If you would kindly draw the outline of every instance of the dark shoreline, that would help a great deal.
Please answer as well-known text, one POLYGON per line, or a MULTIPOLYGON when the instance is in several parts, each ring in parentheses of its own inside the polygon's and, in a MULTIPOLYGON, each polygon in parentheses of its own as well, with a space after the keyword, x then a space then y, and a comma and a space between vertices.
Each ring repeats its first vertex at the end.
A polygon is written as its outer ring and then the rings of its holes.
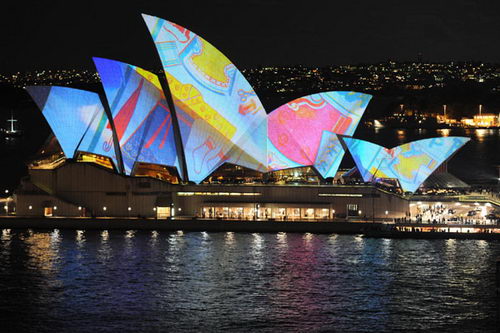
MULTIPOLYGON (((26 229, 49 230, 55 229, 72 230, 148 230, 163 231, 210 232, 275 233, 280 232, 329 234, 333 233, 342 234, 359 234, 369 238, 395 238, 432 239, 469 239, 500 240, 500 233, 487 232, 494 226, 476 226, 464 225, 463 228, 482 228, 485 232, 470 233, 466 232, 434 232, 400 231, 392 229, 393 224, 388 224, 377 222, 320 221, 268 221, 188 219, 168 220, 113 218, 46 218, 0 217, 0 229, 26 229)), ((430 227, 430 225, 421 225, 425 227, 430 227)))
POLYGON ((264 232, 329 233, 358 234, 363 233, 368 226, 377 226, 381 229, 382 223, 353 222, 311 221, 266 221, 195 219, 178 219, 170 220, 114 218, 34 218, 12 217, 0 217, 0 229, 53 229, 94 230, 132 230, 185 231, 230 232, 264 232))

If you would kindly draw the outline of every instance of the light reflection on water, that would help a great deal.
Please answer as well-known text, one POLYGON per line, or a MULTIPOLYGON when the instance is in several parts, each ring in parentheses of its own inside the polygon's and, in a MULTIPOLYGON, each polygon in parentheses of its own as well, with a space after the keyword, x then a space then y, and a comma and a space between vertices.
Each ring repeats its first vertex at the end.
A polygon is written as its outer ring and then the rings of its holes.
POLYGON ((2 234, 1 239, 2 241, 6 241, 10 240, 11 233, 11 229, 2 229, 2 234))
POLYGON ((76 241, 79 246, 83 246, 85 242, 85 231, 83 230, 77 230, 76 233, 76 241))
POLYGON ((447 137, 450 135, 451 131, 450 129, 437 129, 437 132, 440 136, 447 137))
POLYGON ((225 244, 230 247, 231 247, 235 244, 235 240, 234 233, 232 232, 226 232, 225 235, 225 244))
POLYGON ((276 234, 277 248, 281 250, 286 250, 288 246, 287 241, 287 233, 283 232, 280 232, 276 234))
POLYGON ((369 239, 356 236, 280 233, 276 234, 204 233, 165 233, 153 231, 73 231, 55 230, 49 232, 2 230, 0 241, 0 309, 9 320, 7 330, 74 330, 99 331, 104 325, 111 331, 163 330, 242 331, 276 331, 334 330, 343 332, 409 330, 435 330, 450 332, 460 330, 495 331, 497 309, 494 287, 495 258, 500 254, 499 242, 467 240, 411 240, 369 239))

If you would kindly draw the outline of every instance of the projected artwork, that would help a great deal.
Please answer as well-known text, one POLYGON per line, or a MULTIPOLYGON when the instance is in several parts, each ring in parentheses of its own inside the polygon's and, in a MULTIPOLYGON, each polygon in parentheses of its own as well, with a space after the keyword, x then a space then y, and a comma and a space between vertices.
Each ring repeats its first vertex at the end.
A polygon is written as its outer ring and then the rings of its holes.
MULTIPOLYGON (((274 170, 302 166, 314 165, 318 162, 325 166, 325 159, 318 156, 322 143, 326 143, 328 139, 322 140, 325 131, 338 134, 349 135, 353 134, 372 95, 353 92, 327 92, 307 96, 294 100, 278 108, 268 115, 268 170, 274 170)), ((335 151, 343 151, 339 146, 335 151)), ((324 170, 324 172, 331 174, 333 172, 324 170)))
POLYGON ((118 168, 128 175, 133 174, 135 165, 142 163, 177 167, 180 175, 187 173, 186 181, 201 182, 224 163, 230 163, 262 172, 309 166, 313 167, 323 178, 334 177, 345 154, 344 147, 348 147, 364 180, 369 181, 379 178, 397 178, 404 190, 414 192, 427 177, 446 159, 470 139, 459 137, 449 137, 420 140, 389 149, 364 141, 352 138, 372 95, 355 92, 335 91, 318 93, 295 99, 267 114, 254 90, 233 63, 212 45, 198 35, 179 25, 153 16, 142 15, 160 56, 169 92, 163 91, 158 76, 138 67, 109 59, 93 58, 102 82, 106 97, 105 110, 98 95, 91 92, 61 87, 27 87, 28 91, 39 106, 68 158, 72 158, 79 151, 110 157, 118 168), (181 160, 185 160, 186 170, 180 170, 181 160), (181 137, 175 137, 178 128, 181 137))
POLYGON ((316 169, 321 175, 324 178, 334 177, 345 154, 345 152, 336 134, 328 131, 324 131, 321 139, 320 146, 314 165, 316 169))
POLYGON ((143 162, 173 166, 177 166, 176 152, 171 115, 157 76, 138 67, 112 60, 100 58, 94 58, 94 62, 99 73, 113 118, 117 136, 121 149, 125 172, 130 175, 135 162, 143 162))
POLYGON ((441 137, 415 141, 390 149, 366 141, 350 138, 342 138, 349 150, 364 181, 372 181, 378 178, 395 178, 399 180, 401 186, 404 191, 415 192, 418 188, 431 174, 435 170, 456 151, 469 141, 469 138, 461 137, 441 137))
POLYGON ((247 135, 261 128, 266 118, 266 113, 258 97, 240 71, 217 49, 198 35, 176 24, 153 16, 142 15, 154 41, 161 60, 177 112, 190 180, 197 182, 201 181, 224 162, 232 162, 236 159, 253 169, 263 168, 266 164, 266 147, 258 141, 262 138, 258 135, 247 135), (238 157, 233 156, 234 151, 238 153, 238 157))
POLYGON ((111 130, 104 129, 109 123, 103 107, 98 95, 92 92, 77 89, 55 86, 50 87, 44 86, 31 86, 26 88, 44 115, 59 143, 64 153, 67 158, 74 158, 77 151, 82 151, 94 153, 112 158, 116 166, 116 161, 111 130))

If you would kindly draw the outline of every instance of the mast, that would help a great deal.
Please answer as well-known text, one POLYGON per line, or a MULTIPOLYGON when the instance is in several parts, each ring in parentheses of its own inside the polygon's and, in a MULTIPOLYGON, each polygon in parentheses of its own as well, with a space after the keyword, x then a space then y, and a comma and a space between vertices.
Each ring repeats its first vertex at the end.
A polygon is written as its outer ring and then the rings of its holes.
POLYGON ((10 122, 10 133, 16 133, 16 130, 14 128, 14 122, 18 122, 17 121, 13 116, 13 112, 11 110, 11 118, 6 121, 10 122))

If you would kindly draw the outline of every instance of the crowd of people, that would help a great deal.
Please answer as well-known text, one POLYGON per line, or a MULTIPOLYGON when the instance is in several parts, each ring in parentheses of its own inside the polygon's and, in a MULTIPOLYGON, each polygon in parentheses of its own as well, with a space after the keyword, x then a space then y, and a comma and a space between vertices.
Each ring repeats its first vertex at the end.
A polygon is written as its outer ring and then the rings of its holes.
POLYGON ((412 222, 420 223, 439 224, 497 224, 499 220, 497 215, 491 212, 487 212, 484 206, 480 207, 478 204, 475 209, 469 210, 459 206, 456 208, 451 208, 443 204, 435 204, 433 205, 422 205, 417 208, 417 212, 412 219, 412 222))

